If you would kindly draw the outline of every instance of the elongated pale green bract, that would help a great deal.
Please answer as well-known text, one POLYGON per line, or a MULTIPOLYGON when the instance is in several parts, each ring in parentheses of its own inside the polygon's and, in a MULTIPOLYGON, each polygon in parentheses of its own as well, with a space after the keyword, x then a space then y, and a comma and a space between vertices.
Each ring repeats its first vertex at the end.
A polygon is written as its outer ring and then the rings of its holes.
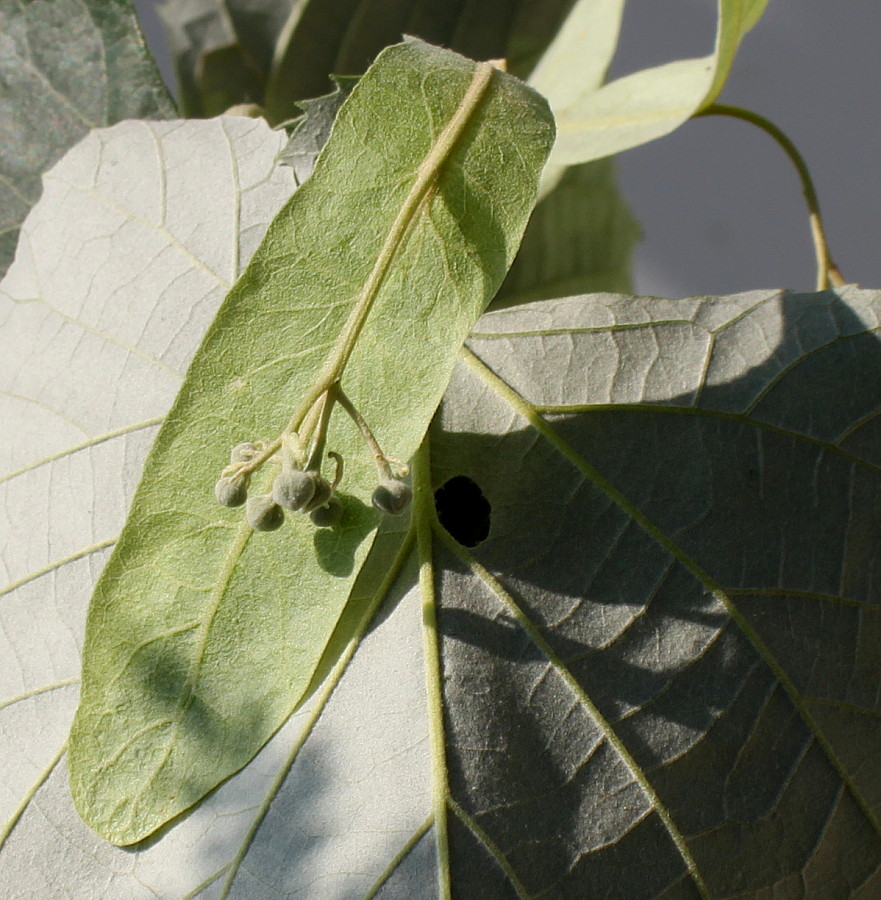
POLYGON ((717 0, 718 18, 714 51, 707 56, 678 60, 641 70, 600 85, 615 48, 624 0, 580 0, 528 81, 550 100, 560 133, 543 180, 543 193, 560 179, 564 167, 609 156, 667 135, 715 100, 724 85, 742 39, 760 18, 769 0, 717 0), (586 41, 592 41, 594 51, 582 77, 579 63, 585 52, 586 41))
POLYGON ((534 202, 539 176, 553 140, 552 118, 544 100, 510 75, 418 41, 385 50, 345 104, 314 174, 275 219, 247 269, 228 296, 197 355, 149 458, 125 528, 94 593, 87 624, 81 701, 69 740, 70 782, 77 808, 90 827, 117 845, 137 842, 185 810, 250 760, 302 698, 371 543, 378 516, 368 503, 376 478, 373 462, 355 428, 336 410, 326 445, 347 461, 340 490, 346 509, 339 528, 315 530, 306 517, 294 515, 273 534, 253 534, 238 511, 218 507, 211 488, 235 443, 276 438, 320 378, 342 374, 342 384, 387 453, 405 460, 416 450, 444 390, 461 344, 505 275, 534 202))

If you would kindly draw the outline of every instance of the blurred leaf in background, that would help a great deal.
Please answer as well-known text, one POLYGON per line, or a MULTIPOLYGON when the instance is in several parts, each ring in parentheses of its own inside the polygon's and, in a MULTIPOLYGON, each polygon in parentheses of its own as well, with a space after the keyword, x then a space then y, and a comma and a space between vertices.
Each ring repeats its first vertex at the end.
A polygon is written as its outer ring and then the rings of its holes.
POLYGON ((166 119, 175 116, 175 107, 147 50, 131 3, 126 0, 59 0, 49 3, 40 0, 0 0, 0 277, 6 271, 14 255, 20 224, 41 194, 40 176, 91 129, 110 125, 125 119, 166 119))

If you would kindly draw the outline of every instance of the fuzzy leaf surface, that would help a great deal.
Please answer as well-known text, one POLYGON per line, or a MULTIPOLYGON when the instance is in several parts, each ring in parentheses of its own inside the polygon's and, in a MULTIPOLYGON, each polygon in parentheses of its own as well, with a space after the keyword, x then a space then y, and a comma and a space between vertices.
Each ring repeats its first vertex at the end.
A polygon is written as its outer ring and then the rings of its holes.
POLYGON ((173 856, 185 870, 187 836, 172 854, 167 843, 140 858, 137 873, 84 825, 72 806, 63 751, 77 701, 86 610, 96 582, 122 527, 148 451, 182 381, 188 365, 218 307, 295 185, 290 171, 275 164, 286 138, 258 120, 230 117, 211 121, 127 122, 90 134, 45 175, 43 195, 24 223, 17 257, 0 287, 0 318, 4 351, 0 356, 0 497, 3 588, 0 592, 0 761, 0 896, 41 898, 57 896, 134 898, 159 896, 180 897, 183 892, 166 867, 173 856))
POLYGON ((40 176, 90 130, 128 118, 165 119, 176 114, 154 62, 146 50, 130 0, 55 0, 51 4, 34 0, 0 0, 0 277, 13 259, 20 224, 41 193, 40 176))
MULTIPOLYGON (((881 294, 852 288, 814 296, 775 292, 676 301, 600 296, 551 301, 486 316, 476 326, 469 348, 491 371, 472 361, 459 366, 430 433, 433 487, 462 474, 474 479, 492 505, 490 537, 472 550, 457 549, 427 517, 446 689, 446 771, 450 853, 437 854, 422 653, 425 596, 416 585, 414 552, 392 565, 399 577, 332 692, 316 693, 251 764, 156 841, 126 851, 109 846, 88 830, 72 810, 62 761, 41 784, 0 853, 0 886, 10 896, 93 898, 315 897, 435 898, 438 872, 447 867, 455 895, 496 898, 617 893, 634 899, 702 896, 670 829, 677 829, 708 897, 743 900, 791 886, 796 895, 871 900, 879 893, 878 636, 878 575, 881 379, 876 378, 881 294)), ((60 601, 45 610, 38 592, 1 611, 15 664, 31 689, 63 676, 61 650, 74 654, 88 582, 100 568, 69 565, 51 586, 60 601)), ((12 771, 32 769, 52 732, 62 741, 73 686, 49 690, 0 709, 12 771)), ((87 522, 93 500, 82 496, 63 506, 87 522)), ((354 592, 359 615, 371 593, 354 592)), ((137 480, 135 458, 120 479, 137 480)))
POLYGON ((452 881, 463 897, 589 896, 746 898, 790 890, 803 897, 873 897, 881 891, 881 693, 881 612, 877 573, 881 558, 881 454, 879 450, 881 293, 850 288, 813 295, 771 292, 678 301, 597 296, 550 302, 486 316, 478 324, 431 433, 434 486, 463 475, 477 482, 492 508, 489 538, 471 550, 457 546, 435 525, 431 554, 441 648, 452 881))
MULTIPOLYGON (((275 440, 320 378, 338 379, 387 452, 406 461, 418 446, 443 393, 461 343, 501 282, 519 243, 554 133, 545 101, 510 75, 414 40, 386 50, 345 103, 314 173, 274 220, 245 272, 230 292, 188 371, 187 378, 153 446, 128 521, 94 594, 87 625, 80 707, 71 732, 69 762, 73 795, 83 819, 111 842, 131 844, 158 829, 248 762, 290 714, 308 687, 370 545, 379 516, 368 504, 377 480, 373 459, 356 427, 340 413, 331 422, 327 445, 346 460, 342 520, 335 528, 316 530, 305 516, 289 516, 285 529, 256 536, 238 511, 218 508, 211 490, 233 446, 247 440, 275 440)), ((255 477, 252 492, 269 491, 274 463, 255 477)))

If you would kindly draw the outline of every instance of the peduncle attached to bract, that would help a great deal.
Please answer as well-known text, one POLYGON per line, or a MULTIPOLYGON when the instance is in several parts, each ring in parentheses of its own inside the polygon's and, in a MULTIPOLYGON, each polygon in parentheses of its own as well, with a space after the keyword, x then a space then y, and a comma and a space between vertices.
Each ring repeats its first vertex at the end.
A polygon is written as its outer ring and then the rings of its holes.
POLYGON ((335 492, 342 479, 344 469, 343 458, 333 450, 326 453, 337 465, 332 482, 321 475, 328 426, 334 406, 337 402, 353 420, 368 447, 377 469, 378 485, 371 498, 376 510, 392 515, 403 515, 410 502, 413 492, 402 479, 408 474, 408 465, 383 453, 372 431, 337 381, 324 391, 303 416, 294 416, 285 431, 271 444, 245 442, 232 447, 229 465, 224 467, 214 489, 217 502, 226 507, 245 506, 245 518, 255 531, 275 531, 284 523, 284 510, 308 513, 316 527, 332 527, 338 523, 342 514, 342 505, 335 492), (276 469, 268 491, 248 497, 252 475, 267 463, 276 469))

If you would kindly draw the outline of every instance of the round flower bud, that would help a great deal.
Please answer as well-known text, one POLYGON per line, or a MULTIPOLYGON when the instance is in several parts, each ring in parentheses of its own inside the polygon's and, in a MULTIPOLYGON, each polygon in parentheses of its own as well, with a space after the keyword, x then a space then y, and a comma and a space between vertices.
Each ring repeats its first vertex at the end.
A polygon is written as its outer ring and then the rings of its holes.
POLYGON ((315 491, 309 503, 303 511, 310 512, 326 505, 330 500, 333 494, 333 490, 330 484, 318 475, 315 480, 315 491))
POLYGON ((389 479, 381 482, 374 491, 372 497, 372 505, 381 512, 396 516, 403 514, 412 499, 412 492, 409 486, 403 481, 389 479))
POLYGON ((285 469, 276 477, 272 487, 272 495, 274 502, 280 506, 290 510, 300 510, 311 501, 316 492, 316 478, 309 473, 295 469, 285 469))
POLYGON ((311 513, 311 521, 318 527, 331 527, 337 524, 340 520, 343 510, 342 504, 339 499, 335 497, 331 497, 326 505, 315 508, 311 513))
POLYGON ((245 479, 240 478, 234 480, 223 475, 215 484, 214 491, 217 502, 226 507, 238 507, 245 503, 247 496, 247 485, 245 479))
POLYGON ((284 512, 273 500, 271 494, 262 494, 248 498, 245 509, 246 520, 253 529, 259 531, 272 531, 278 529, 284 522, 284 512))

